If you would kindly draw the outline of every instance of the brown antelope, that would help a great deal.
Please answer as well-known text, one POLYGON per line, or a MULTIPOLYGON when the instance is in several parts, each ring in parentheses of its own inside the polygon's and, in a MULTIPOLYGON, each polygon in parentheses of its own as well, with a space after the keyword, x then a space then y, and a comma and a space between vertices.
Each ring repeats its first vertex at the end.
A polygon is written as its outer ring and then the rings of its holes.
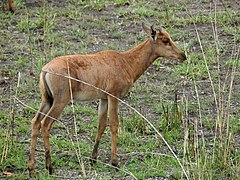
POLYGON ((107 51, 102 51, 95 54, 77 55, 68 55, 57 57, 44 66, 40 75, 40 82, 39 84, 42 96, 41 104, 38 112, 32 120, 32 130, 29 161, 28 166, 31 176, 34 172, 34 157, 37 140, 40 128, 44 142, 46 162, 46 167, 51 175, 54 171, 51 161, 49 137, 50 137, 50 130, 52 125, 59 116, 65 107, 70 101, 72 97, 80 101, 87 101, 100 99, 98 110, 99 121, 97 134, 94 147, 92 153, 92 160, 96 161, 99 143, 107 125, 107 118, 109 121, 112 141, 111 144, 111 162, 113 166, 118 166, 117 154, 116 143, 117 145, 116 137, 119 123, 118 116, 118 100, 108 94, 109 93, 119 98, 127 94, 133 84, 158 57, 161 57, 177 59, 181 62, 186 59, 185 54, 178 49, 167 32, 162 30, 156 31, 152 27, 148 27, 143 24, 143 28, 149 38, 136 47, 125 52, 107 51), (74 78, 88 83, 99 88, 97 89, 82 83, 59 76, 53 73, 65 75, 69 75, 74 78), (99 90, 103 90, 108 93, 99 90))

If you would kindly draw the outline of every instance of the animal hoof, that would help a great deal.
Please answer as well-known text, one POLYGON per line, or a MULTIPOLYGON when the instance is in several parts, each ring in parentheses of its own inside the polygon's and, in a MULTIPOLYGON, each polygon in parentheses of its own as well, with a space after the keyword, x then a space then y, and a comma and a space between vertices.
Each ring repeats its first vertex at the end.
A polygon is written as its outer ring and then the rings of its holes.
POLYGON ((90 158, 90 163, 92 166, 96 164, 97 160, 96 159, 98 158, 92 158, 91 160, 90 158))
POLYGON ((31 177, 35 176, 34 175, 34 169, 30 169, 28 168, 30 178, 31 177))
POLYGON ((46 168, 49 172, 50 176, 51 175, 55 173, 55 168, 54 170, 53 166, 48 167, 46 168))
POLYGON ((116 169, 117 171, 119 167, 118 162, 117 160, 113 160, 112 162, 112 166, 116 167, 116 169))

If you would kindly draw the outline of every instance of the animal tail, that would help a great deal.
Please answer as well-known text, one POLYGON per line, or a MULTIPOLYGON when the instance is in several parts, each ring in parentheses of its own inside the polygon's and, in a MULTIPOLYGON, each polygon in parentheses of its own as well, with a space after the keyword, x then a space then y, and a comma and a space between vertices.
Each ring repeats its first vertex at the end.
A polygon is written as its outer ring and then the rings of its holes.
POLYGON ((54 99, 51 91, 46 81, 46 76, 47 72, 41 72, 40 81, 41 85, 42 83, 43 85, 42 89, 43 95, 49 104, 52 106, 53 102, 54 99))

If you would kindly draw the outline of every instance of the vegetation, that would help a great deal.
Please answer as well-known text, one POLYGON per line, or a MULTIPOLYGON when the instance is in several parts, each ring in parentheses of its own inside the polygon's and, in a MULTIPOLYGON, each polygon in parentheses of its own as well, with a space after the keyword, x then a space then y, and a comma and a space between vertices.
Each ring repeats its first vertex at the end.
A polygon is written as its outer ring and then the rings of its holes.
MULTIPOLYGON (((240 61, 239 57, 240 37, 240 19, 239 4, 234 1, 202 1, 197 5, 194 1, 184 0, 178 2, 161 0, 154 1, 134 0, 99 0, 79 1, 75 0, 61 1, 30 1, 15 0, 16 10, 14 14, 4 10, 0 12, 0 145, 0 177, 5 178, 10 175, 13 179, 28 179, 27 164, 31 130, 31 120, 39 106, 40 98, 38 83, 39 74, 42 67, 54 57, 65 54, 90 53, 108 49, 123 51, 132 47, 147 38, 140 27, 142 22, 148 22, 157 28, 161 25, 172 35, 172 39, 185 51, 188 57, 187 61, 182 64, 175 63, 171 60, 158 59, 136 83, 129 94, 123 100, 143 115, 141 116, 125 104, 121 104, 120 117, 120 126, 118 138, 118 150, 121 170, 117 171, 110 165, 110 129, 107 129, 100 145, 98 163, 91 167, 89 159, 97 130, 97 103, 74 103, 76 113, 77 127, 74 126, 72 107, 68 106, 52 129, 51 134, 51 140, 52 160, 57 172, 53 175, 49 175, 45 168, 44 150, 41 136, 39 139, 36 151, 36 179, 82 179, 85 172, 87 179, 219 179, 240 179, 240 110, 239 106, 240 98, 240 61), (78 160, 80 154, 83 164, 78 160), (78 135, 79 142, 75 135, 75 130, 78 135), (164 140, 169 144, 170 148, 165 144, 164 140), (174 155, 178 157, 179 163, 174 155)), ((6 9, 6 4, 0 3, 0 9, 6 9)))

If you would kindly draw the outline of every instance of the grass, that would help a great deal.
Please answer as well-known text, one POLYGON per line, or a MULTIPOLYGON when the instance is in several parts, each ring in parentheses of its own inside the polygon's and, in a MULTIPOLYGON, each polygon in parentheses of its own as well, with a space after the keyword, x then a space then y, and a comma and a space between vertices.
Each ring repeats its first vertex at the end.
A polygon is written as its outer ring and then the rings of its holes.
MULTIPOLYGON (((144 40, 146 36, 142 33, 141 26, 142 21, 150 22, 157 27, 163 25, 182 49, 187 53, 189 59, 183 64, 177 64, 164 60, 156 61, 148 70, 135 84, 130 93, 124 100, 146 117, 163 136, 179 159, 188 175, 189 179, 240 179, 240 142, 239 105, 240 95, 238 90, 240 85, 239 72, 240 63, 239 58, 239 12, 232 1, 218 3, 215 9, 215 4, 205 1, 201 3, 201 8, 194 6, 193 2, 186 0, 177 4, 165 1, 132 1, 118 0, 113 2, 109 0, 81 1, 70 0, 66 2, 44 2, 33 4, 27 4, 20 0, 16 0, 17 13, 13 14, 1 10, 0 37, 0 127, 0 178, 6 178, 3 172, 13 172, 12 179, 28 179, 27 163, 31 129, 31 120, 35 112, 17 101, 14 95, 27 105, 35 109, 39 107, 40 97, 38 86, 38 78, 42 67, 53 58, 60 55, 82 53, 93 53, 104 49, 126 50, 144 40)), ((120 126, 118 138, 118 150, 120 165, 120 172, 109 166, 111 137, 108 127, 100 143, 98 164, 91 166, 89 160, 97 130, 97 103, 75 103, 77 130, 74 124, 72 107, 68 106, 52 129, 51 136, 52 161, 56 169, 56 174, 50 176, 45 169, 44 151, 42 139, 39 138, 36 154, 36 179, 62 179, 72 177, 78 179, 83 178, 82 171, 84 166, 87 179, 182 179, 186 178, 179 164, 157 133, 146 120, 122 103, 120 110, 120 126), (76 153, 78 145, 81 152, 83 164, 78 160, 76 153), (75 133, 79 136, 77 141, 75 133)))

